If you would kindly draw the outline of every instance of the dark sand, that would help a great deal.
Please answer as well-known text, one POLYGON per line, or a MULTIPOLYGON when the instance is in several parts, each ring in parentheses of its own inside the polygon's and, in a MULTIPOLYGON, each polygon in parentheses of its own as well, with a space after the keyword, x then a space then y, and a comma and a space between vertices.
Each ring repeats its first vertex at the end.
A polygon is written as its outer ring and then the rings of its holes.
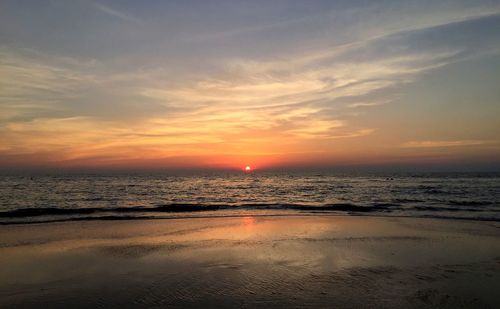
POLYGON ((110 307, 272 307, 413 308, 500 308, 500 223, 433 219, 320 216, 302 217, 260 217, 117 221, 70 222, 62 223, 0 226, 0 308, 37 307, 43 308, 110 307))

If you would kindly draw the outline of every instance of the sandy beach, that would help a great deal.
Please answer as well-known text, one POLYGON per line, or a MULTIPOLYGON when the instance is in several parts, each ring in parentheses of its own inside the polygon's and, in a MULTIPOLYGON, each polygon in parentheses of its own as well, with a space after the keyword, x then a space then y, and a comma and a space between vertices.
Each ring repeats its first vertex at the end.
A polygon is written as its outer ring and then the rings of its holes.
POLYGON ((287 217, 250 216, 245 217, 156 220, 90 221, 0 226, 0 308, 41 307, 52 308, 101 307, 288 307, 397 308, 499 308, 500 299, 500 223, 453 220, 340 216, 291 216, 287 217))

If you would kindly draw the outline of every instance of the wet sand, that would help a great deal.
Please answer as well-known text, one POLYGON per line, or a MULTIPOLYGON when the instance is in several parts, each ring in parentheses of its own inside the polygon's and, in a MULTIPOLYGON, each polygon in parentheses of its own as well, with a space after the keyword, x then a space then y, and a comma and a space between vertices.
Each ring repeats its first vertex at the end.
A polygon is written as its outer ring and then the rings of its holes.
POLYGON ((63 223, 0 226, 0 308, 41 307, 53 308, 104 307, 284 307, 399 308, 500 308, 500 223, 433 219, 326 216, 250 217, 155 220, 67 222, 63 223))

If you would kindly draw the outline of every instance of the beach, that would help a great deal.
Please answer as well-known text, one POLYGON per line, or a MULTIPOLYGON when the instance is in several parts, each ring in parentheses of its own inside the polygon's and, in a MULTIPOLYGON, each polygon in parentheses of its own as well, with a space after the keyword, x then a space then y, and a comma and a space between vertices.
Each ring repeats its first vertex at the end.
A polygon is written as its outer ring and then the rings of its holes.
POLYGON ((45 307, 49 308, 140 307, 255 307, 428 308, 499 308, 500 298, 500 223, 468 220, 321 215, 245 216, 151 220, 102 220, 33 224, 0 225, 0 308, 45 307))

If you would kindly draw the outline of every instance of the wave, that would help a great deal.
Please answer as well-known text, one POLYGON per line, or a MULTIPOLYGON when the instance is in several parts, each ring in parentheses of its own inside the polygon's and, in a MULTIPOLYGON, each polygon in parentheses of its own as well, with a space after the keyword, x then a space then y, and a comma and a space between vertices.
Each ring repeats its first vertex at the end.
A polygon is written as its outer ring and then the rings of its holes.
POLYGON ((450 200, 452 201, 448 201, 449 206, 450 205, 461 206, 487 206, 492 204, 491 202, 485 201, 462 201, 450 200))
MULTIPOLYGON (((448 207, 447 207, 427 206, 416 206, 412 209, 423 211, 442 212, 448 211, 451 212, 467 211, 468 212, 480 212, 484 211, 483 209, 473 208, 468 208, 448 207)), ((492 210, 490 211, 494 211, 496 210, 492 210)))
POLYGON ((222 209, 227 208, 227 205, 208 205, 186 204, 177 204, 160 205, 156 207, 112 207, 74 208, 58 208, 54 207, 38 208, 28 208, 18 209, 10 211, 0 212, 0 217, 7 218, 44 216, 49 215, 84 215, 102 213, 127 213, 150 212, 186 212, 219 210, 222 209))
POLYGON ((72 215, 85 215, 103 213, 164 213, 214 211, 231 209, 260 210, 286 210, 309 211, 334 211, 357 212, 389 211, 393 208, 400 206, 399 204, 379 203, 366 206, 345 203, 318 205, 295 204, 277 203, 259 203, 237 204, 233 205, 229 204, 200 204, 178 203, 172 203, 170 204, 163 204, 152 207, 105 207, 83 208, 59 208, 55 207, 35 208, 25 208, 8 211, 0 212, 0 218, 15 218, 45 216, 72 215))
MULTIPOLYGON (((460 218, 471 217, 472 213, 479 214, 484 211, 490 213, 499 213, 500 209, 487 209, 471 206, 476 205, 469 203, 467 208, 461 205, 447 206, 414 206, 410 207, 397 203, 374 203, 367 205, 360 205, 349 203, 338 203, 317 205, 288 203, 255 203, 233 204, 209 204, 187 203, 169 203, 147 207, 143 206, 127 207, 106 207, 72 208, 45 207, 41 208, 24 208, 0 212, 0 217, 5 219, 1 224, 47 222, 93 220, 117 220, 138 219, 161 218, 162 214, 186 213, 194 213, 207 212, 216 212, 222 210, 248 211, 269 210, 295 211, 301 213, 318 214, 322 213, 326 214, 330 213, 356 215, 381 215, 427 217, 433 212, 438 219, 445 212, 452 212, 458 215, 466 215, 460 218)), ((500 220, 496 218, 490 218, 494 221, 500 220)), ((220 214, 227 215, 227 211, 220 214)), ((209 216, 217 215, 213 213, 209 216)), ((480 218, 484 220, 488 218, 480 218)))

